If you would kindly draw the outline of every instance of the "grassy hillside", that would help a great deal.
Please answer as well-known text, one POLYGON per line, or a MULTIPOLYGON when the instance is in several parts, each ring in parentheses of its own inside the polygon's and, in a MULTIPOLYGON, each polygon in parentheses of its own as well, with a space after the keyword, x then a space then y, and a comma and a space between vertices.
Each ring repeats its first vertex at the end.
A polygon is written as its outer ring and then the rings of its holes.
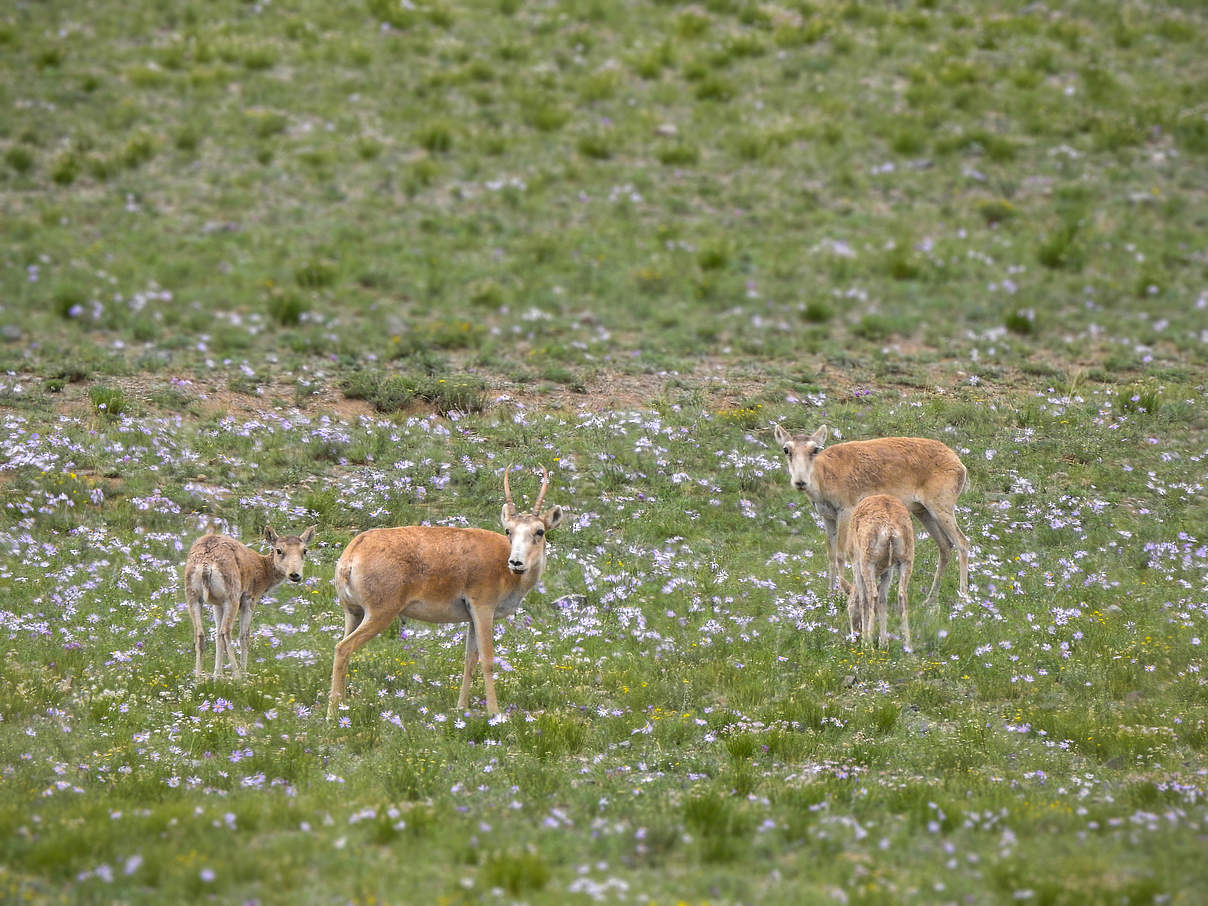
MULTIPOLYGON (((1196 902, 1202 887, 1208 728, 1201 643, 1207 629, 1208 117, 1201 4, 573 2, 156 3, 20 4, 0 14, 0 640, 0 899, 39 902, 459 903, 1196 902), (551 468, 550 500, 567 508, 542 585, 498 631, 500 720, 454 709, 461 669, 459 628, 410 623, 355 655, 348 707, 333 726, 323 719, 333 646, 343 627, 329 581, 342 546, 364 528, 419 522, 495 527, 507 463, 551 468), (900 434, 938 437, 960 453, 972 478, 957 515, 973 545, 970 599, 959 600, 950 570, 937 607, 922 606, 936 545, 920 539, 910 617, 917 650, 866 651, 846 637, 845 602, 826 593, 824 541, 804 498, 789 488, 771 423, 855 438, 900 434), (273 591, 256 613, 250 680, 195 681, 179 572, 189 543, 210 525, 254 543, 265 524, 291 531, 321 526, 304 585, 273 591)), ((537 479, 525 472, 512 485, 527 498, 537 479)))

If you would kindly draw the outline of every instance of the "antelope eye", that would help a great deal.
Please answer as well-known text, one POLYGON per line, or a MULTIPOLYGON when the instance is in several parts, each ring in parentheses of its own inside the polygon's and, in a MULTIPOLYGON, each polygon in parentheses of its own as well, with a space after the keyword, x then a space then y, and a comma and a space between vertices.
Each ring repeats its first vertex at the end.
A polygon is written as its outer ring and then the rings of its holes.
POLYGON ((276 552, 278 556, 284 556, 284 551, 281 549, 277 549, 276 552))
POLYGON ((784 452, 787 456, 791 454, 791 449, 787 446, 785 447, 784 448, 784 452))
POLYGON ((509 529, 505 529, 505 536, 510 537, 512 533, 510 527, 509 529))
POLYGON ((535 533, 536 537, 542 537, 546 534, 544 530, 537 530, 535 533))

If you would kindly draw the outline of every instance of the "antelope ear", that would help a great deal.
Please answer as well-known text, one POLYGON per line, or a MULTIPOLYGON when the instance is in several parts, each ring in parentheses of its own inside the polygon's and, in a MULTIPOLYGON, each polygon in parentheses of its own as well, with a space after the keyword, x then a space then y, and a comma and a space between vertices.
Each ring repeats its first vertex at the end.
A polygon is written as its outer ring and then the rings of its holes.
POLYGON ((541 517, 547 531, 554 528, 562 522, 564 515, 564 510, 559 506, 555 505, 544 512, 541 517))
POLYGON ((774 426, 774 434, 777 445, 783 446, 789 443, 792 439, 792 435, 779 424, 774 426))
POLYGON ((271 545, 275 545, 278 539, 278 536, 271 526, 266 526, 264 532, 264 540, 271 545))
POLYGON ((312 525, 306 529, 300 537, 303 544, 309 546, 313 539, 317 530, 317 525, 312 525))
POLYGON ((509 526, 510 522, 510 506, 506 503, 502 506, 500 518, 501 523, 505 528, 509 526))
POLYGON ((828 431, 828 427, 824 424, 809 438, 819 450, 823 447, 825 443, 828 431))

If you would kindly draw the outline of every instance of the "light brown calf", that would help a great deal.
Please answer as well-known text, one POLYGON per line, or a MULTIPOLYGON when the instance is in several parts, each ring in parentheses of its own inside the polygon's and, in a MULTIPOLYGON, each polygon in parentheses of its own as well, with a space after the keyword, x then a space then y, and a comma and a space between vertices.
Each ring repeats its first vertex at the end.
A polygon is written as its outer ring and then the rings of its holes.
POLYGON ((317 526, 310 526, 299 536, 278 536, 271 527, 265 527, 264 538, 274 549, 269 555, 262 555, 229 536, 213 534, 202 535, 191 547, 185 564, 185 586, 188 609, 193 625, 195 656, 195 676, 203 676, 202 660, 205 644, 205 633, 201 605, 209 604, 214 614, 216 628, 214 677, 222 676, 224 659, 229 659, 234 677, 239 679, 246 671, 253 609, 261 596, 287 578, 294 583, 302 581, 303 562, 307 547, 313 539, 317 526), (240 614, 239 661, 235 659, 231 644, 231 632, 236 611, 240 614))
POLYGON ((912 648, 907 609, 908 586, 913 566, 915 540, 909 511, 896 497, 882 494, 866 497, 841 517, 838 529, 838 539, 843 554, 851 564, 854 580, 849 589, 848 613, 851 632, 859 632, 865 646, 873 644, 874 622, 879 623, 879 643, 888 644, 887 617, 888 592, 895 570, 898 574, 898 598, 905 648, 912 648))

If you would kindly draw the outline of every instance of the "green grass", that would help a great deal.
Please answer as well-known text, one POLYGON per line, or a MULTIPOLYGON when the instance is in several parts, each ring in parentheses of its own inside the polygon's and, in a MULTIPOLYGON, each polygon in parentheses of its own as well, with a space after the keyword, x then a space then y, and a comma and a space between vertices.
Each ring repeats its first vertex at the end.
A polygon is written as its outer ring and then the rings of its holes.
POLYGON ((1193 903, 1202 889, 1207 725, 1203 686, 1208 350, 1205 340, 1204 11, 1188 2, 1133 9, 988 3, 575 3, 151 4, 94 3, 84 20, 59 3, 0 13, 0 238, 0 584, 0 900, 39 902, 755 902, 1193 903), (343 627, 329 581, 343 545, 367 527, 426 522, 497 527, 504 465, 549 466, 549 500, 566 507, 542 585, 497 632, 501 721, 454 709, 461 669, 459 628, 407 623, 357 652, 343 724, 324 721, 332 647, 343 627), (971 477, 957 514, 974 547, 970 600, 958 602, 951 570, 936 607, 922 606, 936 545, 920 538, 911 601, 916 652, 864 649, 845 638, 845 602, 825 595, 825 546, 804 499, 789 488, 770 425, 827 425, 846 438, 929 435, 959 450, 971 477), (196 682, 179 573, 189 543, 213 527, 250 539, 320 523, 303 587, 279 587, 256 611, 250 679, 196 682))

